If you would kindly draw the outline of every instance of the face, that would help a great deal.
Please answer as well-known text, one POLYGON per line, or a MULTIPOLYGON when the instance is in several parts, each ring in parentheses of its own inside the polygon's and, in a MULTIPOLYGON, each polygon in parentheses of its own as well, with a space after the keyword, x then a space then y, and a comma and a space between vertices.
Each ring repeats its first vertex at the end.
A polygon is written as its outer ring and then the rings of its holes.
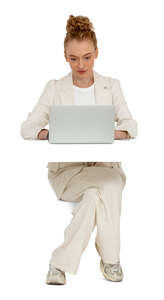
POLYGON ((71 41, 70 40, 67 44, 66 51, 66 61, 69 62, 74 78, 79 79, 87 78, 90 76, 92 76, 93 72, 94 60, 97 58, 98 54, 98 49, 95 50, 94 46, 92 41, 86 40, 79 41, 75 39, 71 41), (81 71, 86 71, 84 72, 79 72, 81 71))

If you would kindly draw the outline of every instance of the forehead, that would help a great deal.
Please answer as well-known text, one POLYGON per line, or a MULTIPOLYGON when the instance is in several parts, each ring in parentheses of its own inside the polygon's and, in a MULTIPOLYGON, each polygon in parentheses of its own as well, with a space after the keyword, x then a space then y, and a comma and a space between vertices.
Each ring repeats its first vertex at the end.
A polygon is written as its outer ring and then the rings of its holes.
POLYGON ((67 55, 82 56, 88 53, 92 53, 94 50, 94 46, 92 41, 86 40, 80 41, 73 39, 75 40, 69 41, 68 40, 66 51, 67 51, 67 55))

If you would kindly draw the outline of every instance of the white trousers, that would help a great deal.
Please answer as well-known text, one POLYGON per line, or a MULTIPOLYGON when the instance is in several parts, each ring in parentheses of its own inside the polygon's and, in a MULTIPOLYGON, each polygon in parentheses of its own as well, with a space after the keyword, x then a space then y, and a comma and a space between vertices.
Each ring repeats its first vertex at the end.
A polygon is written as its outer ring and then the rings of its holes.
MULTIPOLYGON (((91 235, 96 225, 97 231, 95 245, 98 252, 104 263, 109 263, 114 264, 120 262, 120 223, 121 207, 122 191, 125 185, 126 177, 120 163, 115 162, 105 168, 100 162, 97 166, 86 166, 77 174, 70 179, 65 188, 61 197, 61 199, 65 201, 78 202, 72 213, 73 217, 70 223, 66 228, 64 232, 64 242, 56 249, 53 252, 49 263, 59 269, 72 274, 77 274, 81 256, 89 241, 91 235)), ((55 192, 55 179, 51 171, 49 179, 51 185, 55 192)))

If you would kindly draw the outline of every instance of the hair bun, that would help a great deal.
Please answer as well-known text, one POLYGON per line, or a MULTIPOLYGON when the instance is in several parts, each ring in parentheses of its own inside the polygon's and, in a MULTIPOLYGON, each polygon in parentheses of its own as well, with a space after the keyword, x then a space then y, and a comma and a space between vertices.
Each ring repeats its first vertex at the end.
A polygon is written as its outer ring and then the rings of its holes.
POLYGON ((67 24, 66 29, 68 34, 68 32, 72 33, 84 31, 93 31, 94 29, 92 24, 89 19, 89 18, 82 16, 78 16, 76 17, 72 15, 70 15, 68 21, 67 19, 67 24))

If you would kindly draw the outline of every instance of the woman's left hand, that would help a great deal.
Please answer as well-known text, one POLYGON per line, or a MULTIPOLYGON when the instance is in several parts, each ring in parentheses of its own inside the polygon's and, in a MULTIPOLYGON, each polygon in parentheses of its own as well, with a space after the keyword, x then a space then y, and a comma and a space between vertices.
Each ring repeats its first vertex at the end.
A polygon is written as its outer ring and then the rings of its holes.
POLYGON ((129 139, 130 137, 127 131, 115 130, 114 137, 114 139, 129 139))
POLYGON ((47 140, 48 139, 48 135, 49 131, 46 129, 41 129, 39 133, 38 134, 37 139, 42 140, 47 140))

